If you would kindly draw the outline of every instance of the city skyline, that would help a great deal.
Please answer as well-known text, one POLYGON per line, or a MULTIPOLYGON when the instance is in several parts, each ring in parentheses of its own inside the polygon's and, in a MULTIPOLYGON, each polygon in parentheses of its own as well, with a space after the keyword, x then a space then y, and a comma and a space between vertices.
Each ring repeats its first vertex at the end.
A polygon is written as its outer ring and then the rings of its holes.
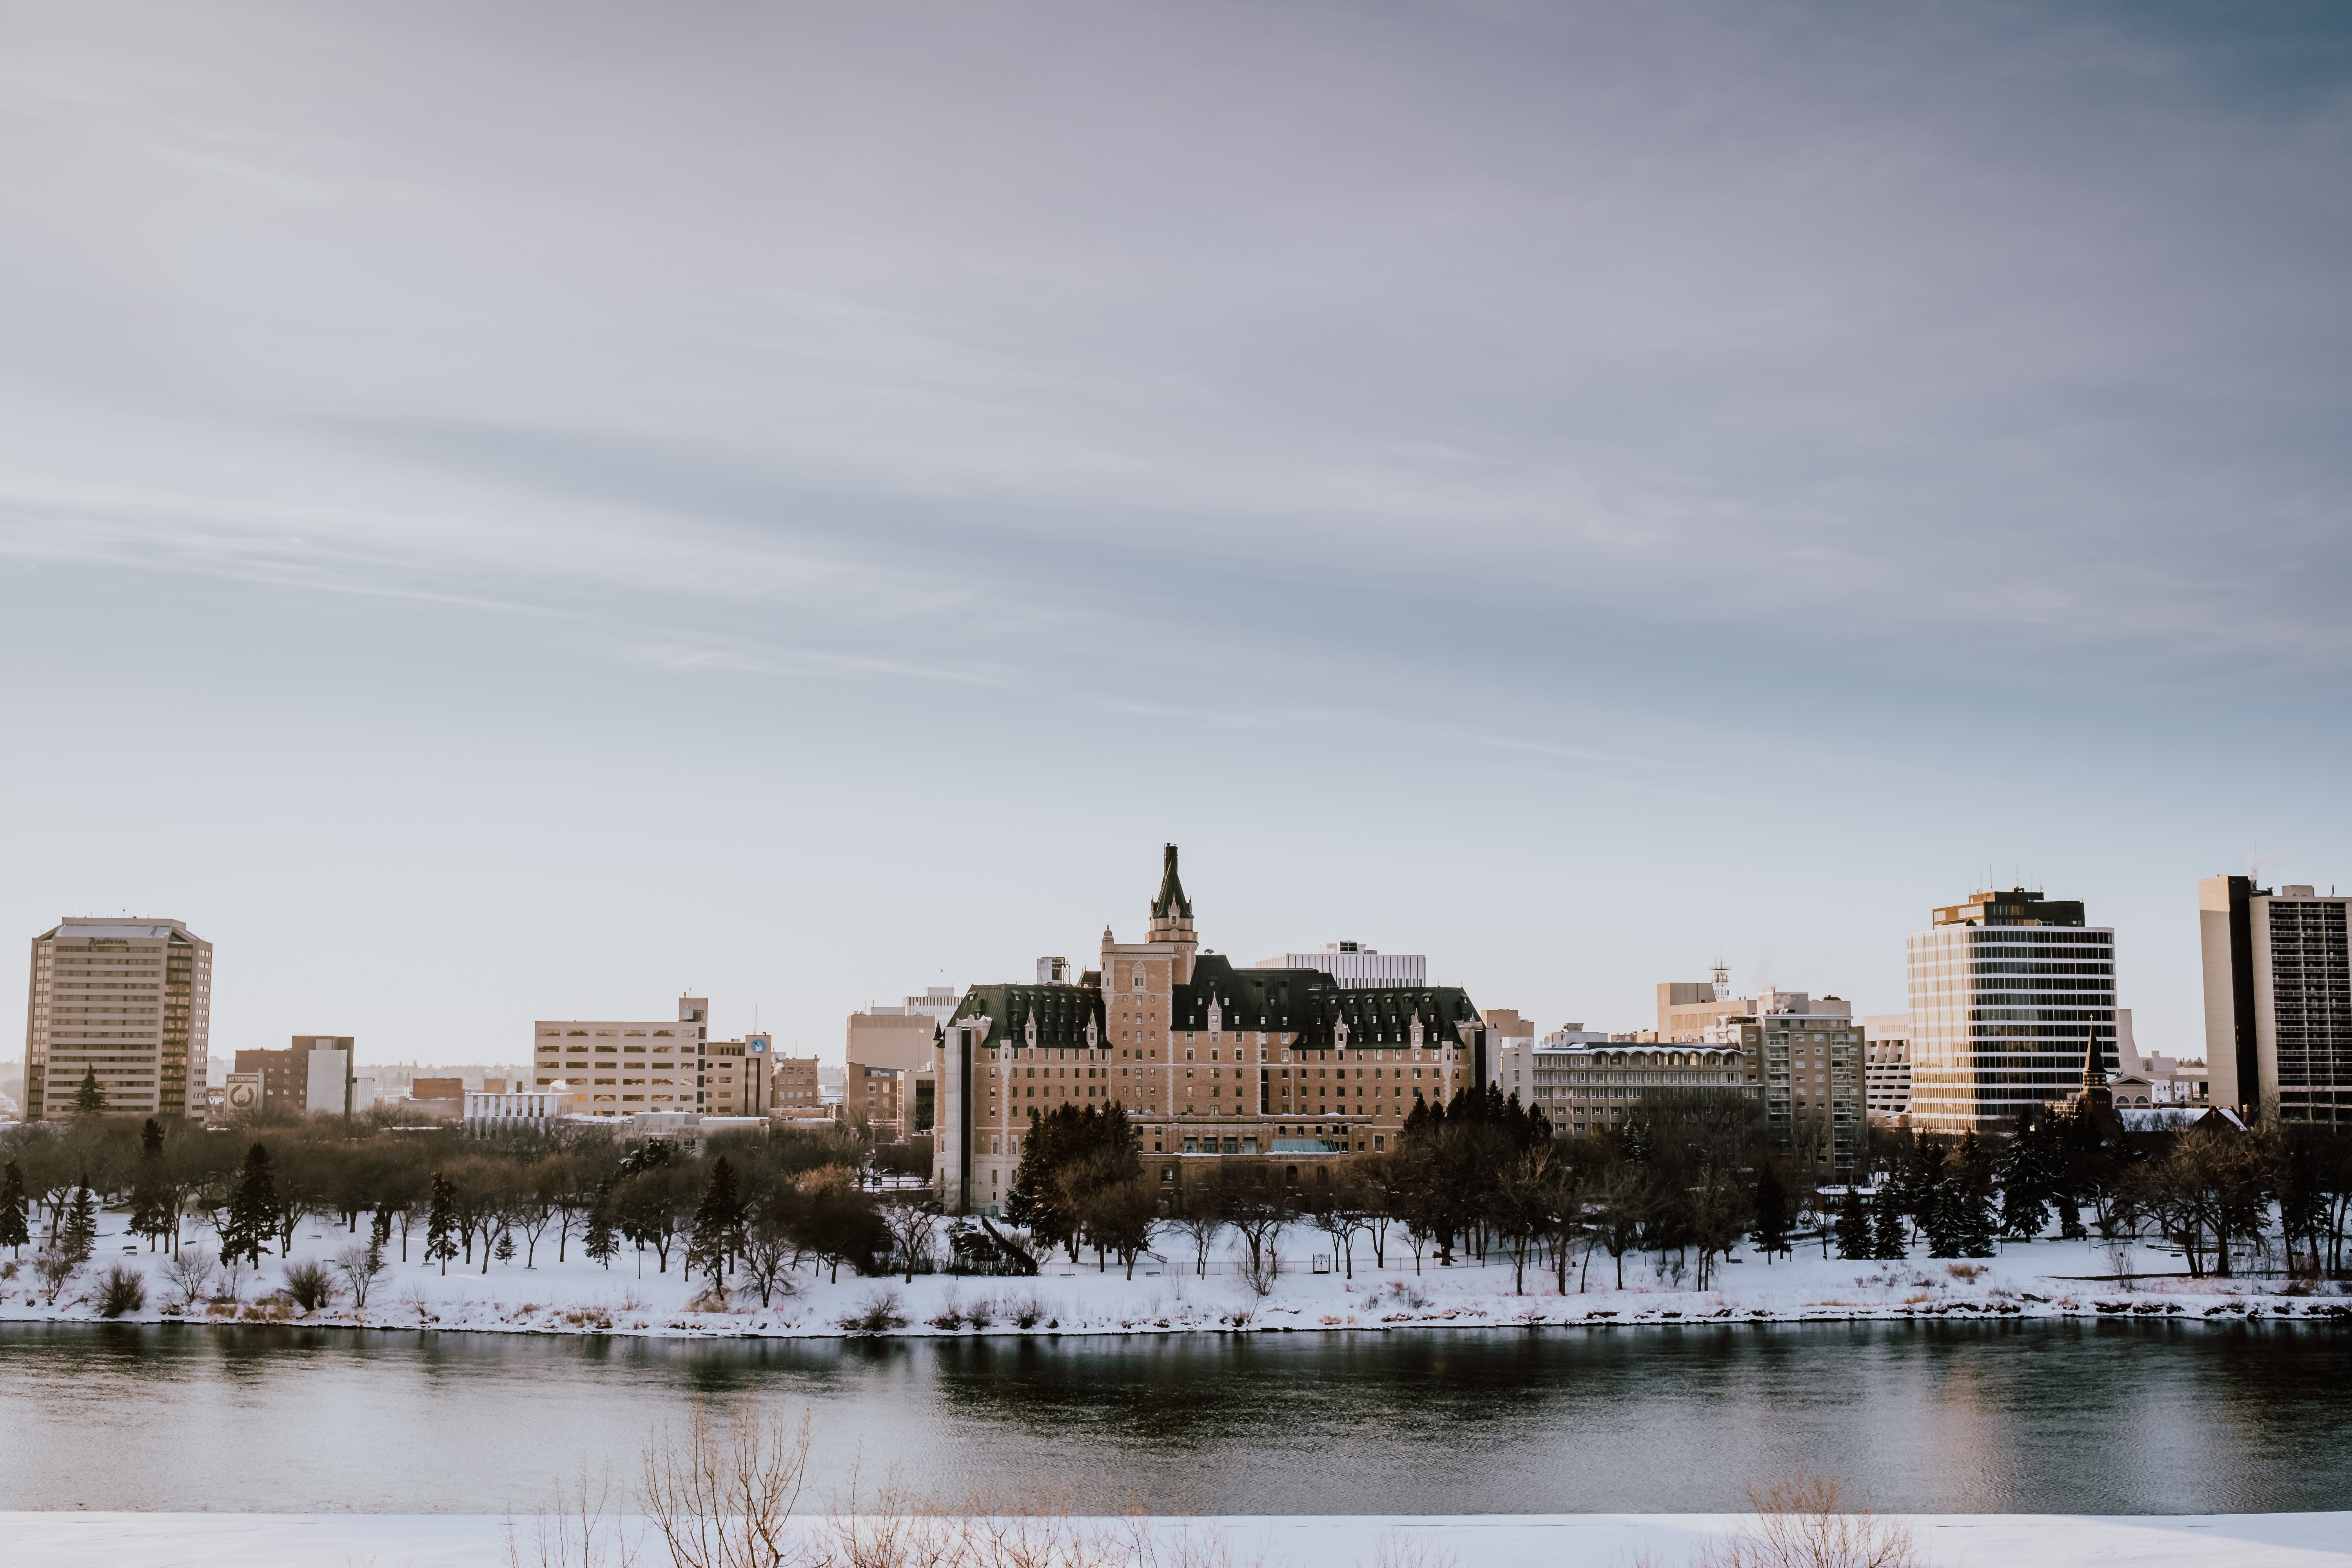
POLYGON ((2347 28, 2326 16, 2010 6, 1864 16, 1826 6, 1114 12, 908 6, 810 15, 704 9, 690 26, 603 7, 185 10, 134 1, 39 12, 11 36, 0 217, 0 719, 28 758, 0 787, 18 836, 0 909, 26 935, 75 912, 184 919, 220 945, 215 1051, 326 1029, 400 1061, 515 1060, 536 1016, 630 1016, 677 991, 710 995, 718 1027, 832 1054, 846 1011, 934 985, 1004 982, 1143 920, 1134 890, 1163 841, 1186 845, 1203 910, 1239 958, 1346 939, 1429 955, 1433 975, 1537 1019, 1640 1026, 1654 984, 1706 973, 1899 1006, 1905 941, 1939 904, 2022 882, 2117 931, 2117 994, 2147 1051, 2202 1054, 2196 881, 2224 873, 2329 887, 2352 877, 2347 393, 2347 28), (381 942, 430 954, 385 973, 381 942))

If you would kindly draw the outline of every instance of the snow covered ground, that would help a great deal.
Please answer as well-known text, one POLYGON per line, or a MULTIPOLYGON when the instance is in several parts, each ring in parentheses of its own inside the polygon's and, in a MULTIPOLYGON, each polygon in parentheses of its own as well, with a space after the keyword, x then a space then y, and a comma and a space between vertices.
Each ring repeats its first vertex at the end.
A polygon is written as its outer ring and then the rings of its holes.
MULTIPOLYGON (((2352 1299, 2333 1284, 2312 1295, 2285 1295, 2283 1281, 2176 1279, 2179 1257, 2150 1243, 2131 1246, 2120 1260, 2138 1279, 2118 1285, 2116 1260, 2102 1243, 2043 1241, 2009 1247, 1999 1258, 1958 1265, 1916 1256, 1900 1264, 1824 1260, 1817 1246, 1769 1263, 1743 1251, 1717 1270, 1721 1287, 1700 1293, 1646 1255, 1625 1259, 1625 1289, 1616 1289, 1613 1260, 1597 1252, 1560 1294, 1548 1270, 1531 1264, 1520 1295, 1507 1260, 1414 1270, 1410 1253, 1391 1245, 1383 1269, 1360 1247, 1353 1275, 1313 1272, 1329 1240, 1302 1226, 1281 1238, 1282 1274, 1269 1296, 1255 1296, 1236 1267, 1237 1248, 1222 1246, 1204 1279, 1172 1239, 1129 1280, 1118 1270, 1057 1262, 1035 1279, 824 1279, 803 1269, 768 1307, 738 1289, 723 1310, 689 1310, 704 1282, 681 1280, 675 1251, 665 1273, 651 1253, 623 1252, 607 1269, 582 1257, 576 1237, 561 1264, 551 1238, 541 1241, 536 1261, 426 1267, 420 1237, 373 1288, 363 1312, 342 1301, 305 1320, 393 1327, 651 1335, 840 1335, 843 1321, 883 1307, 907 1334, 1378 1329, 1405 1325, 1645 1324, 1701 1321, 2124 1314, 2352 1321, 2352 1299)), ((131 1321, 164 1321, 173 1299, 158 1256, 125 1232, 125 1215, 106 1214, 97 1256, 53 1306, 45 1302, 29 1262, 1 1267, 0 1320, 90 1319, 96 1276, 115 1262, 147 1273, 147 1307, 131 1321)), ((242 1284, 240 1308, 198 1302, 185 1316, 211 1321, 289 1315, 274 1300, 287 1260, 269 1258, 242 1284)), ((298 1234, 292 1259, 328 1260, 356 1238, 313 1222, 298 1234)))
MULTIPOLYGON (((487 1568, 505 1563, 505 1520, 483 1516, 268 1515, 0 1512, 0 1538, 12 1568, 79 1568, 116 1563, 161 1568, 487 1568)), ((1735 1516, 1624 1514, 1433 1517, 1282 1517, 1161 1521, 1166 1532, 1220 1537, 1232 1561, 1247 1568, 1372 1568, 1377 1562, 1421 1563, 1426 1568, 1624 1568, 1645 1560, 1661 1568, 1682 1568, 1744 1522, 1735 1516)), ((2177 1565, 2180 1568, 2311 1568, 2352 1563, 2352 1514, 2317 1513, 2113 1518, 2020 1515, 1895 1516, 1911 1529, 1920 1562, 1939 1568, 2057 1568, 2080 1564, 2177 1565)), ((641 1562, 664 1562, 657 1550, 641 1562)))

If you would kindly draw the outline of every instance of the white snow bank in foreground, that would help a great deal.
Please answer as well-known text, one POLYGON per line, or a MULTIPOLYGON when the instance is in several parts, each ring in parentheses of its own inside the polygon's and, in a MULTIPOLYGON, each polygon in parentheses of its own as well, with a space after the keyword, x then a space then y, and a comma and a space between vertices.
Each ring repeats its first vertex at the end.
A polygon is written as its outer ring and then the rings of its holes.
MULTIPOLYGON (((489 1516, 251 1515, 196 1513, 0 1513, 0 1538, 15 1568, 495 1568, 505 1562, 505 1520, 489 1516)), ((1369 1568, 1383 1543, 1427 1549, 1432 1568, 1622 1568, 1648 1552, 1661 1568, 1679 1568, 1741 1522, 1738 1516, 1622 1514, 1235 1518, 1160 1521, 1166 1532, 1219 1533, 1239 1564, 1262 1559, 1265 1568, 1369 1568)), ((2082 1563, 2181 1565, 2186 1568, 2300 1568, 2352 1563, 2352 1513, 2101 1517, 2013 1515, 1895 1515, 1911 1527, 1923 1562, 1943 1568, 2068 1568, 2082 1563)))

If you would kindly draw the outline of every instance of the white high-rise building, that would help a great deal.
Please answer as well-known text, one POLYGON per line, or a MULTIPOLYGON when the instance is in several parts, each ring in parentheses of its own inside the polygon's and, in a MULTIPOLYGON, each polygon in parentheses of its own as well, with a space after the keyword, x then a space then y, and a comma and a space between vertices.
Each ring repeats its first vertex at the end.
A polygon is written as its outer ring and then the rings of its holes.
POLYGON ((2347 945, 2352 900, 2304 884, 2263 889, 2244 877, 2216 877, 2200 880, 2209 1092, 2212 1103, 2267 1119, 2337 1125, 2352 1124, 2352 946, 2347 945))
POLYGON ((1999 1131, 2026 1110, 2070 1098, 2081 1089, 2087 1043, 2095 1037, 2110 1074, 2117 1070, 2113 931, 2086 927, 2081 901, 2045 900, 2040 892, 2016 889, 1973 893, 1964 903, 1934 910, 1932 928, 1907 939, 1913 1126, 1947 1133, 1999 1131))
POLYGON ((110 1114, 150 1116, 203 1114, 207 1068, 212 946, 174 920, 68 917, 32 940, 26 1037, 26 1118, 55 1120, 70 1118, 83 1081, 94 1073, 110 1114))
POLYGON ((1258 969, 1316 969, 1330 975, 1342 988, 1369 987, 1418 988, 1427 986, 1425 955, 1382 953, 1352 941, 1327 944, 1320 952, 1290 952, 1259 961, 1258 969))

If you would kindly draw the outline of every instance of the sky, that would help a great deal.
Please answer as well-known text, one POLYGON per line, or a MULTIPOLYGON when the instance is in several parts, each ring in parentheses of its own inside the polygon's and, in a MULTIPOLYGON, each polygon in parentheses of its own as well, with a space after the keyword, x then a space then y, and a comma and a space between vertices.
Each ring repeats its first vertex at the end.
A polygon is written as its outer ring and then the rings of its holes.
POLYGON ((1341 940, 1429 956, 1432 975, 1551 1026, 1647 1027, 1657 982, 1707 973, 1901 1009, 1904 936, 1975 888, 2031 884, 2117 929, 2119 989, 2143 1048, 2202 1054, 2195 880, 2221 871, 2351 888, 2352 17, 2330 5, 1290 4, 212 4, 0 0, 0 808, 13 825, 0 904, 26 938, 70 913, 179 917, 217 945, 213 1052, 349 1033, 364 1060, 516 1060, 537 1017, 647 1017, 708 994, 716 1025, 838 1059, 846 1012, 930 986, 1029 978, 1036 959, 1140 936, 1164 842, 1179 843, 1203 943, 1244 961, 1341 940))

